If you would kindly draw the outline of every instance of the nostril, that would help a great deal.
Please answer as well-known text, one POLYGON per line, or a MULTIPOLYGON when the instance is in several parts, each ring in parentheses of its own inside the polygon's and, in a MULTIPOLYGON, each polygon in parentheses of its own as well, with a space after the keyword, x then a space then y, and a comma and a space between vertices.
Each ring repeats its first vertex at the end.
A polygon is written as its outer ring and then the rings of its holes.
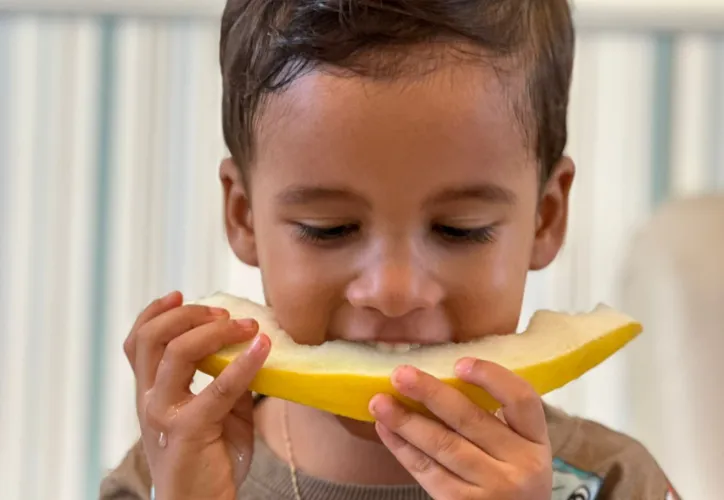
POLYGON ((419 310, 428 309, 436 307, 441 300, 442 294, 436 292, 426 293, 423 291, 413 289, 406 293, 402 293, 399 291, 377 290, 353 290, 348 293, 348 300, 352 306, 357 308, 374 310, 389 318, 397 318, 405 316, 419 310))

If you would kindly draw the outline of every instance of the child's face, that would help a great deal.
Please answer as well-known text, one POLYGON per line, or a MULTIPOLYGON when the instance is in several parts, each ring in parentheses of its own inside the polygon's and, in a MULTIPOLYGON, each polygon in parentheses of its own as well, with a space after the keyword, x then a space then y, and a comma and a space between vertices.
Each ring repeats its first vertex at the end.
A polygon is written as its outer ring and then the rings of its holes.
POLYGON ((261 268, 266 297, 281 325, 300 343, 318 344, 330 339, 416 344, 462 341, 486 335, 513 333, 517 327, 527 272, 547 265, 558 252, 565 233, 568 191, 573 177, 573 165, 564 158, 540 195, 538 170, 529 143, 525 142, 511 102, 513 91, 504 88, 492 70, 460 65, 440 69, 425 78, 379 81, 314 72, 296 81, 288 90, 269 99, 257 127, 257 150, 246 188, 233 164, 225 162, 221 170, 226 196, 227 228, 231 246, 242 261, 261 268))

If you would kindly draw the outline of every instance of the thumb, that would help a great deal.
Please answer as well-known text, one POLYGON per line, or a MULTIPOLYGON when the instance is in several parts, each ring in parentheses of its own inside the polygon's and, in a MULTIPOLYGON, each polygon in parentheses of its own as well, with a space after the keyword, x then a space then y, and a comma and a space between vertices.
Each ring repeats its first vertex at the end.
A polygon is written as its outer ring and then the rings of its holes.
POLYGON ((269 337, 264 334, 258 334, 251 343, 245 353, 239 355, 205 388, 188 404, 195 407, 191 413, 198 419, 196 423, 202 426, 212 423, 222 423, 235 408, 246 409, 250 416, 250 408, 242 405, 250 405, 248 390, 251 383, 269 355, 271 344, 269 337), (247 400, 243 402, 245 395, 247 400))

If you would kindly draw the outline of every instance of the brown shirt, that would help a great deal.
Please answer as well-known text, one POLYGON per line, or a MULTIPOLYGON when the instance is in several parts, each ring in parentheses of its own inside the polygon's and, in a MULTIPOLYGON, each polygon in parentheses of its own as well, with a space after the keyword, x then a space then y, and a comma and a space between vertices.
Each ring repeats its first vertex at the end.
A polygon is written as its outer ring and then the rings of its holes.
MULTIPOLYGON (((546 412, 553 453, 553 483, 552 500, 673 500, 678 498, 661 469, 644 447, 635 440, 590 421, 569 416, 559 410, 546 406, 546 412)), ((251 470, 238 495, 239 500, 295 500, 290 471, 287 464, 277 458, 261 439, 257 439, 251 470)), ((419 485, 393 486, 364 486, 333 483, 308 476, 298 470, 298 484, 303 500, 426 500, 430 498, 419 485)), ((101 486, 100 500, 149 500, 152 479, 141 446, 138 442, 129 452, 120 465, 106 477, 101 486)))

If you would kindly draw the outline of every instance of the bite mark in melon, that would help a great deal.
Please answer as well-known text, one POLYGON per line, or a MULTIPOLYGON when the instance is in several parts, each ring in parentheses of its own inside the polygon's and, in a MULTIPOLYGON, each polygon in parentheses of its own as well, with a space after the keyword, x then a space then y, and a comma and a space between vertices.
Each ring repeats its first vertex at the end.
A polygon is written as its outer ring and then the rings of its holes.
MULTIPOLYGON (((372 422, 373 418, 368 411, 368 403, 375 394, 384 393, 392 395, 416 410, 426 412, 420 405, 401 396, 392 386, 390 377, 395 368, 403 364, 415 366, 463 392, 476 404, 491 412, 501 406, 483 389, 460 381, 454 374, 454 366, 461 357, 472 357, 494 362, 507 368, 529 382, 539 395, 544 395, 578 378, 622 348, 642 331, 641 325, 632 318, 605 305, 599 305, 590 312, 575 314, 540 310, 534 314, 525 332, 503 336, 491 336, 465 343, 425 346, 406 352, 383 352, 370 345, 340 340, 330 341, 318 346, 298 345, 276 323, 271 309, 248 300, 223 293, 217 293, 195 303, 224 308, 230 312, 232 318, 253 318, 258 321, 261 331, 270 337, 273 345, 268 359, 253 381, 250 390, 265 395, 287 400, 353 419, 372 422)), ((237 356, 245 352, 248 342, 225 348, 204 360, 199 367, 200 371, 215 377, 237 356)))

